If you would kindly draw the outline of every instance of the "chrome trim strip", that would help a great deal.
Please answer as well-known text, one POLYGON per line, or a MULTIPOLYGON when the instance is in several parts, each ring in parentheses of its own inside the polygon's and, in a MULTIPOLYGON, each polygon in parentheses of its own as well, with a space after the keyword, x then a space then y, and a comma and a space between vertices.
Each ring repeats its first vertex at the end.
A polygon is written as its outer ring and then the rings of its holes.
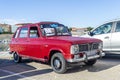
POLYGON ((67 62, 83 62, 91 59, 95 59, 105 56, 105 53, 102 52, 100 55, 96 55, 88 57, 87 57, 85 54, 83 58, 75 59, 68 59, 67 62))

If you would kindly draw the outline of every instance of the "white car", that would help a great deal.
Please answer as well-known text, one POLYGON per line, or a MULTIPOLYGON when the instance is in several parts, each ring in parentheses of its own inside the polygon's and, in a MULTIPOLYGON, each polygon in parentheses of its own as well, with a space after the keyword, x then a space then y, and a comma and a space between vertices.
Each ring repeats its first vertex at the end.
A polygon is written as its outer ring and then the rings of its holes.
POLYGON ((100 39, 103 41, 103 51, 107 53, 107 52, 116 54, 120 54, 120 20, 113 20, 115 21, 111 21, 103 24, 94 29, 90 32, 88 34, 81 36, 84 37, 88 37, 100 39))

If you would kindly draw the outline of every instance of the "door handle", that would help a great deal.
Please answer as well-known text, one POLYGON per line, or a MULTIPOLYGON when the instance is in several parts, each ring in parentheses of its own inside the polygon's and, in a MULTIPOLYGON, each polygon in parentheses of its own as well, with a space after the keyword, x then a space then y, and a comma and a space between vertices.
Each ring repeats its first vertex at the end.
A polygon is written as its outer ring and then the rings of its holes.
POLYGON ((109 39, 109 36, 105 36, 107 37, 104 37, 104 39, 109 39))

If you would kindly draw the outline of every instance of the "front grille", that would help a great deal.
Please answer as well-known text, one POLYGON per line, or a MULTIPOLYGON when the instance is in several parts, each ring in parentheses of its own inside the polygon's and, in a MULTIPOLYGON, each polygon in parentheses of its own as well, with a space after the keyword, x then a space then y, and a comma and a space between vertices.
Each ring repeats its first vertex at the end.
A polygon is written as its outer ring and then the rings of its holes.
POLYGON ((89 51, 93 50, 98 49, 99 45, 99 43, 90 43, 88 44, 81 44, 79 45, 79 49, 80 53, 82 51, 89 51))
POLYGON ((98 43, 94 43, 93 45, 93 49, 98 49, 99 45, 98 43))
POLYGON ((81 44, 83 45, 79 45, 79 51, 88 51, 89 49, 88 44, 81 44))

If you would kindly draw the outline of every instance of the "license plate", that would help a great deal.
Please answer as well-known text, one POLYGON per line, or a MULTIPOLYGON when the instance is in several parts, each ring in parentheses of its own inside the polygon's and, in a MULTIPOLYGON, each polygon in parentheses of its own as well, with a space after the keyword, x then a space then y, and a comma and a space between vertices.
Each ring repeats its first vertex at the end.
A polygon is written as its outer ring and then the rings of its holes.
POLYGON ((96 54, 96 50, 92 50, 94 51, 90 51, 84 52, 88 55, 87 56, 95 55, 96 54))

